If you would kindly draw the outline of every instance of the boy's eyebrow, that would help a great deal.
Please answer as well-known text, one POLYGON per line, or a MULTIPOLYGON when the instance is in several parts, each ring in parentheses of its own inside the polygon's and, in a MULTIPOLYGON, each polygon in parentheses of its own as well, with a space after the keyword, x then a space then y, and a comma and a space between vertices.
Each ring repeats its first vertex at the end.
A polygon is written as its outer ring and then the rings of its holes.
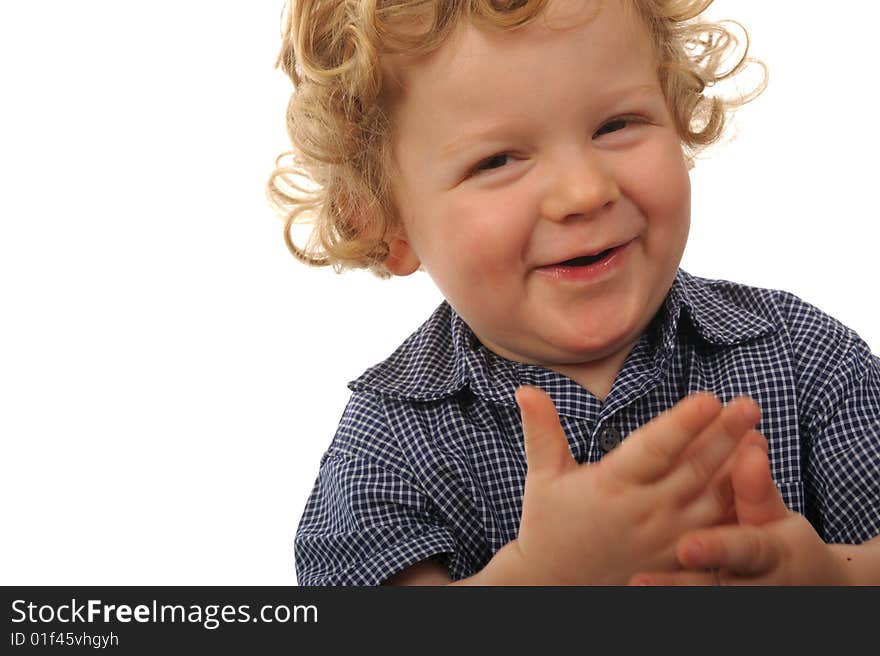
MULTIPOLYGON (((446 158, 478 141, 490 140, 497 135, 502 136, 509 132, 509 126, 502 124, 493 124, 487 128, 469 133, 468 132, 460 133, 440 150, 441 157, 446 158)), ((613 90, 603 95, 604 96, 617 98, 646 95, 645 96, 653 95, 662 96, 662 91, 657 83, 640 84, 613 90)))

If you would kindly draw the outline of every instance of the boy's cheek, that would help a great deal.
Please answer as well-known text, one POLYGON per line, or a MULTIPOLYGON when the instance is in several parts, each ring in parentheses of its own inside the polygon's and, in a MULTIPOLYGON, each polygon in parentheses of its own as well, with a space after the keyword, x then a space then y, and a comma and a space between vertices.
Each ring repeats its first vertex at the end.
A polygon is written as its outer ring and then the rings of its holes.
POLYGON ((683 200, 690 197, 690 177, 681 147, 675 139, 665 137, 646 143, 634 153, 617 170, 619 180, 624 187, 624 193, 641 199, 642 203, 660 207, 680 206, 683 200))
POLYGON ((493 193, 479 198, 475 196, 465 196, 448 205, 442 218, 442 237, 446 243, 458 245, 466 256, 484 261, 495 258, 504 252, 514 249, 519 253, 528 239, 531 213, 525 210, 528 201, 511 189, 507 194, 493 193))
POLYGON ((690 204, 690 175, 680 149, 677 143, 661 143, 654 148, 648 151, 643 159, 641 168, 651 192, 652 204, 656 205, 659 209, 666 208, 670 210, 685 209, 689 212, 690 204))

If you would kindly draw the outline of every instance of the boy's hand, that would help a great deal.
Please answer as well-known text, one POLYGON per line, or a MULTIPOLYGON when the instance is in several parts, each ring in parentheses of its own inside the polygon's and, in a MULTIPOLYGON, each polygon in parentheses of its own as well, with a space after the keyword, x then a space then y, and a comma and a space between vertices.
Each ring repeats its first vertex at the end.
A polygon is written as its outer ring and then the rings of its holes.
POLYGON ((748 448, 737 454, 732 473, 734 500, 739 524, 719 527, 691 532, 679 541, 677 554, 681 564, 693 571, 648 573, 636 575, 630 582, 637 585, 849 585, 843 561, 832 547, 824 543, 804 517, 787 509, 771 477, 767 455, 762 449, 748 448))
POLYGON ((756 403, 744 396, 723 407, 711 393, 693 394, 633 433, 621 445, 595 465, 580 465, 573 459, 552 400, 538 388, 520 387, 515 395, 522 413, 528 467, 518 538, 505 548, 522 582, 538 584, 625 585, 634 572, 677 568, 675 549, 677 539, 688 530, 715 525, 728 514, 729 499, 719 493, 725 486, 713 483, 714 475, 761 416, 756 403))

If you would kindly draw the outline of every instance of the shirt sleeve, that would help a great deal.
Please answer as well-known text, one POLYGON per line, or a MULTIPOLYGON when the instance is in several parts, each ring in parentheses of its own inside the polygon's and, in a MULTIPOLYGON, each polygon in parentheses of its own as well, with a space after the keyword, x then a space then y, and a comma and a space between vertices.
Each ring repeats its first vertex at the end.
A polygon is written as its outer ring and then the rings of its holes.
POLYGON ((825 362, 828 372, 807 425, 810 441, 805 473, 809 482, 807 506, 812 506, 818 517, 822 536, 825 542, 859 544, 880 534, 880 360, 854 332, 850 331, 843 341, 844 352, 825 362))
POLYGON ((433 556, 455 552, 456 546, 452 533, 437 520, 432 504, 409 469, 384 416, 378 396, 355 393, 347 406, 332 444, 322 459, 316 481, 300 521, 295 538, 295 561, 298 583, 304 586, 349 585, 378 585, 409 566, 433 556))

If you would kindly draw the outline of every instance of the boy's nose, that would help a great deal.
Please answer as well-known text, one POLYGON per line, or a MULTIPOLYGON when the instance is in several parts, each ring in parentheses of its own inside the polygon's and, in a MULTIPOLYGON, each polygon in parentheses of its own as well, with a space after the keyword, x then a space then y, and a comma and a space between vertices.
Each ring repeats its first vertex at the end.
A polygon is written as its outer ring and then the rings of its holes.
POLYGON ((584 215, 588 216, 619 199, 621 192, 613 175, 595 158, 583 153, 576 157, 569 158, 554 176, 541 205, 542 217, 555 221, 563 221, 571 216, 584 215))

